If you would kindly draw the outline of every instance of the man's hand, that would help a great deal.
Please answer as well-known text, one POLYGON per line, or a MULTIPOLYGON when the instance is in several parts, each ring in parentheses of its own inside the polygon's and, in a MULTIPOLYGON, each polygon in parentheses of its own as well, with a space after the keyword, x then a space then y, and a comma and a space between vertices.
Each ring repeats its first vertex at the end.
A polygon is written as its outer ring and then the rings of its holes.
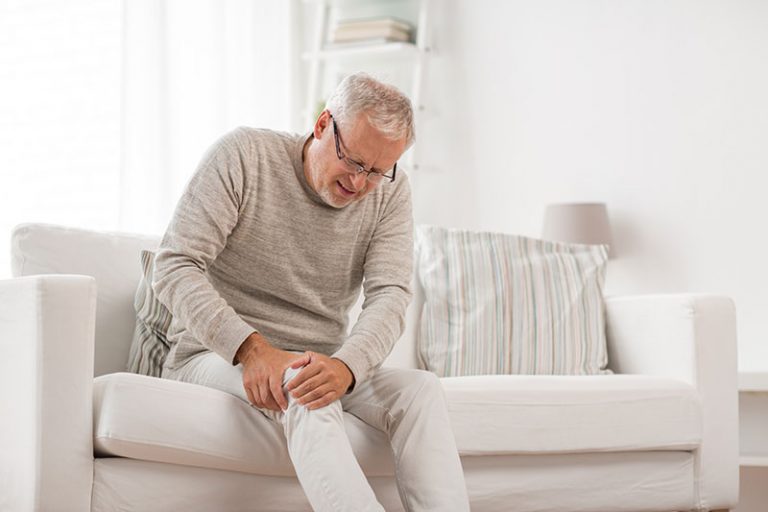
POLYGON ((236 360, 243 365, 243 384, 249 400, 255 406, 277 411, 286 410, 288 406, 287 400, 282 389, 282 380, 285 369, 294 364, 299 367, 310 362, 309 354, 295 354, 272 347, 259 333, 252 333, 238 350, 236 360))
MULTIPOLYGON (((297 401, 311 410, 326 406, 344 395, 353 381, 353 375, 350 369, 340 360, 313 352, 305 352, 310 358, 310 362, 295 376, 289 381, 286 388, 297 401)), ((296 369, 304 364, 297 361, 289 366, 296 369)))

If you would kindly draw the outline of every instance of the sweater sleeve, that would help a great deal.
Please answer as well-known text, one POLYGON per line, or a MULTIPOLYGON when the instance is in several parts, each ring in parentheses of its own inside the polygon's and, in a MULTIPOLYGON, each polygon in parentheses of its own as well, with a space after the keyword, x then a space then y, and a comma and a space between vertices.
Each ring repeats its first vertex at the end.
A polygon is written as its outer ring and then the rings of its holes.
POLYGON ((403 175, 402 181, 386 205, 376 227, 365 257, 363 287, 364 299, 362 311, 345 342, 332 356, 344 362, 353 373, 355 385, 367 379, 373 370, 381 365, 404 330, 406 309, 412 295, 410 286, 413 263, 413 223, 410 187, 407 176, 403 175))
POLYGON ((206 271, 226 245, 228 237, 236 226, 243 203, 245 186, 244 151, 238 130, 233 130, 222 137, 208 150, 187 185, 178 203, 156 254, 152 287, 158 298, 169 310, 200 343, 233 364, 237 350, 249 335, 257 330, 241 318, 238 314, 220 295, 206 276, 206 271))

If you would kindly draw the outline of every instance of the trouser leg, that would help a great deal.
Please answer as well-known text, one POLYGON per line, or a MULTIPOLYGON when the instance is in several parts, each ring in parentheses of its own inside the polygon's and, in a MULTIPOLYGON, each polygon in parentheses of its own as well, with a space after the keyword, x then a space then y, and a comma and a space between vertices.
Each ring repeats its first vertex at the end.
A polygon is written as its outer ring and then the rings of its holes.
MULTIPOLYGON (((344 425, 341 403, 337 401, 321 409, 309 410, 286 392, 289 407, 285 412, 254 407, 267 417, 283 426, 290 456, 299 481, 313 509, 318 512, 353 512, 383 511, 353 453, 344 425)), ((249 402, 242 383, 242 365, 233 366, 214 353, 207 353, 193 359, 181 368, 163 373, 164 378, 199 384, 225 391, 249 402)), ((288 368, 283 375, 283 387, 301 370, 288 368)))
POLYGON ((454 512, 469 511, 469 502, 462 468, 448 414, 444 393, 438 378, 430 372, 419 370, 378 368, 368 380, 356 386, 353 392, 341 398, 343 409, 370 425, 387 433, 390 439, 395 459, 397 486, 405 509, 410 512, 434 511, 439 512, 449 511, 454 512))
MULTIPOLYGON (((322 512, 337 512, 348 511, 353 512, 384 511, 379 503, 355 457, 344 426, 342 406, 338 400, 322 408, 310 410, 303 405, 298 404, 294 398, 288 394, 289 405, 287 410, 281 414, 289 451, 300 483, 315 511, 322 512)), ((289 368, 285 374, 283 386, 300 371, 289 368)))

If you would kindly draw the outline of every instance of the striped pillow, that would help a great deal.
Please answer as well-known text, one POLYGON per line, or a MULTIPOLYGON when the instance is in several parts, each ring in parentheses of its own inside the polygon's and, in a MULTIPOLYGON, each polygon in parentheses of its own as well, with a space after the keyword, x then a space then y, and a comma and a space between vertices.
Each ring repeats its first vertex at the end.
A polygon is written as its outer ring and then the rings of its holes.
POLYGON ((608 374, 603 299, 602 292, 607 262, 607 245, 585 245, 554 242, 512 235, 454 230, 430 226, 418 226, 415 235, 418 274, 425 297, 417 348, 425 367, 439 376, 498 374, 583 375, 608 374))
POLYGON ((134 302, 137 318, 127 368, 129 372, 152 376, 161 377, 163 363, 170 348, 166 335, 170 325, 172 317, 170 311, 161 303, 157 299, 151 286, 154 264, 154 253, 143 249, 140 254, 142 269, 142 275, 137 288, 134 302))

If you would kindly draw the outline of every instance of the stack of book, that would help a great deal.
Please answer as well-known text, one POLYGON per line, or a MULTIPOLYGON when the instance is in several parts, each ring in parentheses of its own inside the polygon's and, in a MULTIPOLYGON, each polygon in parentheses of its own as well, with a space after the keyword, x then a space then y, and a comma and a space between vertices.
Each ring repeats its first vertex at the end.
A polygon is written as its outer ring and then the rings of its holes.
POLYGON ((360 44, 369 44, 393 42, 411 42, 414 31, 413 26, 406 22, 392 17, 375 18, 340 21, 333 30, 329 41, 334 44, 347 44, 351 43, 360 44))

